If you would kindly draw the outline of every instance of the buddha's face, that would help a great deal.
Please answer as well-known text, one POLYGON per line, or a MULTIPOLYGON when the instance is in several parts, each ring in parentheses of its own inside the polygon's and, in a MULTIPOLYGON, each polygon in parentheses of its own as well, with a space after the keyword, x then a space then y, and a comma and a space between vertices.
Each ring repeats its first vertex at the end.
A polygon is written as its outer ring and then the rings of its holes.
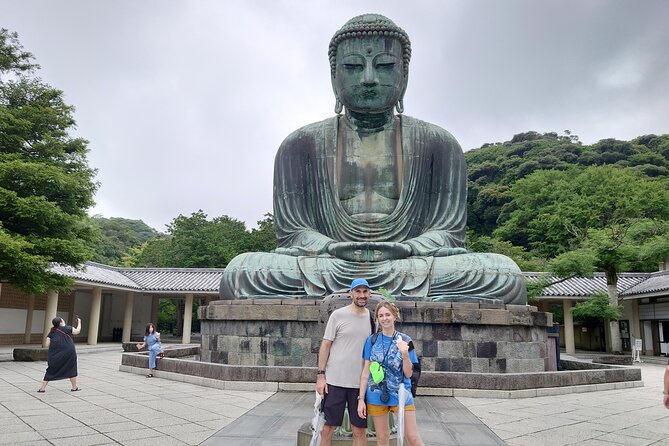
POLYGON ((346 39, 338 45, 336 59, 336 70, 333 80, 333 85, 336 94, 341 103, 350 111, 366 113, 376 113, 391 110, 402 96, 406 83, 402 62, 402 45, 397 39, 388 37, 362 37, 354 39, 346 39))

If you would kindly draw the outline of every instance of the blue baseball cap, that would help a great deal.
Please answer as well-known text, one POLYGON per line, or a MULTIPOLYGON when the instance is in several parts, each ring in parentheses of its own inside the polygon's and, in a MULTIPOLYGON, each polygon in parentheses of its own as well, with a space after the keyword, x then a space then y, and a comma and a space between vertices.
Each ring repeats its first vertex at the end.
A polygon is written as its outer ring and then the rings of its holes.
POLYGON ((364 286, 368 288, 370 288, 369 284, 366 279, 360 278, 358 278, 353 280, 349 289, 349 290, 353 290, 355 288, 359 286, 364 286))

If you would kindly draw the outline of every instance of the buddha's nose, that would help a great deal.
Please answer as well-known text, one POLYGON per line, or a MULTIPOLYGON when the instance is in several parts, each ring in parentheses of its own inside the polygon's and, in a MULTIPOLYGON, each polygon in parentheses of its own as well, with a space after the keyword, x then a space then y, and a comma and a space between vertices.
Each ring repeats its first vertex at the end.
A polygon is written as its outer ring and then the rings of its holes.
POLYGON ((367 64, 364 70, 363 75, 362 83, 367 86, 372 86, 377 84, 378 82, 377 74, 373 64, 369 63, 371 64, 367 64))

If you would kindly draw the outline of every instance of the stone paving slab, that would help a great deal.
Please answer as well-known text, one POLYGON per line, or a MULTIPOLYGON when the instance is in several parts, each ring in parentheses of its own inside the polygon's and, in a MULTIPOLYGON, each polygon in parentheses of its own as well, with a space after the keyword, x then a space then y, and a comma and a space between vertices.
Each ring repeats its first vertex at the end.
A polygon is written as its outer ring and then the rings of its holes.
MULTIPOLYGON (((313 393, 261 392, 244 387, 245 391, 195 385, 119 371, 121 351, 109 349, 79 356, 80 392, 70 393, 68 380, 50 383, 45 394, 36 393, 47 364, 43 362, 0 362, 0 445, 105 445, 109 444, 169 446, 173 445, 282 446, 295 445, 297 429, 312 416, 313 393)), ((520 399, 470 398, 466 397, 418 397, 418 413, 419 428, 426 445, 592 445, 669 445, 669 411, 662 406, 662 374, 665 366, 659 362, 641 364, 643 387, 622 387, 585 393, 571 393, 520 399)))
POLYGON ((0 362, 0 445, 104 445, 108 444, 137 445, 157 444, 161 446, 180 445, 197 445, 270 396, 271 392, 250 392, 205 388, 189 384, 119 372, 121 352, 107 350, 78 356, 80 392, 69 392, 69 380, 50 382, 43 394, 36 393, 46 368, 46 362, 0 362))
POLYGON ((669 445, 669 412, 662 404, 662 382, 665 365, 649 362, 638 365, 642 371, 643 387, 622 388, 588 393, 558 395, 550 397, 539 397, 521 400, 497 399, 460 398, 461 402, 510 446, 539 445, 631 445, 669 445))
MULTIPOLYGON (((299 394, 283 392, 274 395, 202 443, 203 446, 233 446, 237 445, 256 446, 264 445, 281 446, 295 446, 297 430, 313 416, 313 392, 299 394)), ((476 445, 481 446, 490 446, 505 445, 505 443, 484 424, 454 398, 432 397, 419 397, 417 401, 417 415, 422 439, 426 446, 476 445)))

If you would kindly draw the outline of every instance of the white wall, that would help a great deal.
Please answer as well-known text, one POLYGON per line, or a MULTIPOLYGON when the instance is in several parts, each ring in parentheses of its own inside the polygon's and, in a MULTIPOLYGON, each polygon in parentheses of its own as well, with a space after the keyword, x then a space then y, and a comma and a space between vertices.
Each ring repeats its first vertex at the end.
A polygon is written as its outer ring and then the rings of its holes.
MULTIPOLYGON (((112 291, 104 290, 101 312, 101 336, 111 336, 114 327, 123 327, 123 321, 127 291, 112 291)), ((152 296, 135 292, 131 334, 136 337, 143 336, 146 324, 150 322, 156 323, 157 321, 150 321, 152 301, 152 296)), ((74 310, 72 314, 59 311, 56 316, 62 317, 68 325, 76 324, 75 315, 81 317, 84 329, 83 334, 88 332, 92 292, 88 290, 76 290, 74 294, 74 310)), ((24 334, 27 313, 27 309, 20 309, 0 308, 0 334, 24 334)), ((32 334, 41 334, 44 326, 45 310, 34 310, 31 330, 32 334)))
MULTIPOLYGON (((27 315, 27 309, 20 309, 0 308, 0 325, 1 329, 0 333, 5 334, 24 334, 27 315)), ((44 326, 45 310, 34 310, 31 330, 31 334, 41 334, 44 326)), ((58 312, 57 315, 65 320, 67 324, 70 324, 69 318, 69 313, 65 312, 58 312)))

